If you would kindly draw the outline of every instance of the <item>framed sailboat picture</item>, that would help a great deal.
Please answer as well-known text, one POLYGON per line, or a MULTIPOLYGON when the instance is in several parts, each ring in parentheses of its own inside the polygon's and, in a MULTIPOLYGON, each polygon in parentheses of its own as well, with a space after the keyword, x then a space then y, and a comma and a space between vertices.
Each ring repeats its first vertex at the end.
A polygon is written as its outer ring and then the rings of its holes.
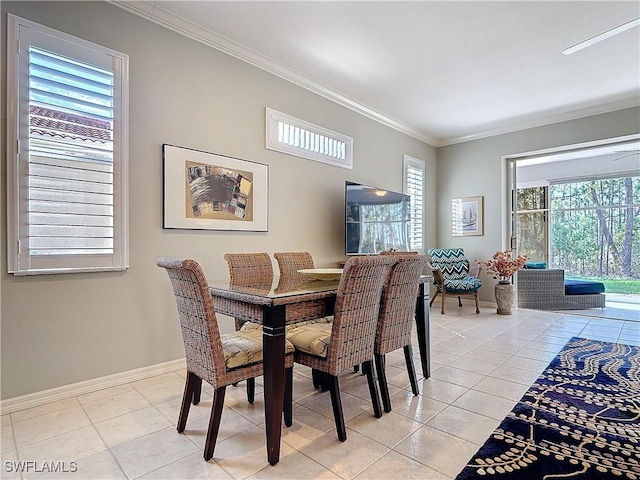
POLYGON ((452 236, 476 236, 483 235, 483 196, 471 197, 456 198, 452 200, 452 236))

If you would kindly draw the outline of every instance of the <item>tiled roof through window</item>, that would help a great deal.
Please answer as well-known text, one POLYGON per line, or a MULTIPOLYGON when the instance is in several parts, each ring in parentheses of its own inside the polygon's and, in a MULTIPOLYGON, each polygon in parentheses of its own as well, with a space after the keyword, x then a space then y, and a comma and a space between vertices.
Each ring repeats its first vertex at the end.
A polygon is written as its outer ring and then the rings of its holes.
POLYGON ((90 117, 71 114, 60 110, 56 110, 36 105, 30 105, 30 122, 31 134, 78 140, 87 140, 97 142, 108 142, 112 140, 112 134, 110 122, 90 117))

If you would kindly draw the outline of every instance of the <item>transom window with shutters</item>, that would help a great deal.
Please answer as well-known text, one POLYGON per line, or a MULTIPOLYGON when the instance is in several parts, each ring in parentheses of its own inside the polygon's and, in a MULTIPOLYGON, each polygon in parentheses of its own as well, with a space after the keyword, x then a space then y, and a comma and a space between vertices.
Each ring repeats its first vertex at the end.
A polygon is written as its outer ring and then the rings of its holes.
POLYGON ((353 169, 353 139, 345 135, 319 126, 266 107, 266 148, 288 154, 347 169, 353 169))
POLYGON ((409 195, 411 204, 410 241, 410 250, 424 253, 424 237, 423 233, 424 205, 424 195, 425 165, 424 161, 405 155, 403 161, 403 180, 403 193, 409 195))
POLYGON ((8 15, 8 45, 15 45, 17 50, 8 52, 8 145, 16 148, 8 148, 8 272, 17 274, 58 273, 81 271, 120 270, 128 266, 127 218, 127 102, 128 56, 14 16, 8 15))

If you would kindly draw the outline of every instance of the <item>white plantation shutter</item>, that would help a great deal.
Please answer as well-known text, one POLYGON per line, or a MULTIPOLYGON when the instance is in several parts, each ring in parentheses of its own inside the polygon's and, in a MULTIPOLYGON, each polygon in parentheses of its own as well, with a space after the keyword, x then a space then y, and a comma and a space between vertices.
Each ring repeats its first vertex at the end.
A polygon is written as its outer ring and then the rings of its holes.
POLYGON ((10 272, 22 274, 123 269, 127 264, 126 191, 126 86, 127 57, 24 20, 11 17, 11 35, 18 35, 18 51, 15 61, 19 79, 15 85, 17 111, 23 113, 17 123, 17 157, 10 164, 12 172, 8 180, 16 179, 17 184, 9 186, 13 194, 8 233, 16 238, 15 253, 9 255, 10 272))
POLYGON ((266 107, 266 148, 288 154, 352 170, 353 164, 352 152, 353 146, 353 138, 313 124, 266 107))
POLYGON ((327 156, 336 159, 344 161, 346 157, 346 142, 335 139, 288 123, 284 121, 277 121, 277 129, 278 133, 277 138, 278 143, 301 150, 327 156))
POLYGON ((83 254, 113 254, 113 214, 113 72, 93 68, 31 46, 29 65, 29 255, 83 254))
POLYGON ((404 179, 403 193, 409 195, 411 200, 410 247, 412 251, 424 252, 424 237, 423 233, 424 213, 424 198, 425 164, 423 161, 404 155, 403 161, 404 179))

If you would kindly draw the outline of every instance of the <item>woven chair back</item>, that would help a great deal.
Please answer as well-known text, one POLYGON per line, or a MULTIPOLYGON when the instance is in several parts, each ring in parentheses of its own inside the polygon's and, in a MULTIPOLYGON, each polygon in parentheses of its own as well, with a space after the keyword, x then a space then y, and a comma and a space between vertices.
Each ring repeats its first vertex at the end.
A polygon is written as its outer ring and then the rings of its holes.
POLYGON ((271 259, 267 253, 228 253, 223 256, 228 265, 230 278, 230 283, 232 286, 251 287, 258 289, 270 289, 273 281, 273 268, 271 259))
POLYGON ((385 286, 391 267, 395 262, 394 256, 382 256, 378 255, 350 257, 345 264, 337 293, 331 337, 327 354, 328 373, 335 375, 373 358, 374 343, 383 286, 385 286))
POLYGON ((215 388, 224 378, 226 368, 223 350, 213 300, 209 292, 209 287, 203 271, 196 261, 190 259, 168 258, 162 257, 157 260, 156 264, 167 271, 175 296, 180 326, 184 344, 187 370, 210 383, 215 388))
POLYGON ((308 281, 308 277, 302 274, 298 273, 298 270, 305 269, 314 269, 314 262, 312 256, 309 252, 275 252, 274 256, 278 264, 280 275, 280 285, 300 284, 308 281))
POLYGON ((411 344, 411 333, 415 315, 417 295, 421 276, 429 261, 429 257, 425 255, 402 255, 396 257, 396 262, 392 267, 382 295, 375 342, 375 353, 382 355, 411 344))

